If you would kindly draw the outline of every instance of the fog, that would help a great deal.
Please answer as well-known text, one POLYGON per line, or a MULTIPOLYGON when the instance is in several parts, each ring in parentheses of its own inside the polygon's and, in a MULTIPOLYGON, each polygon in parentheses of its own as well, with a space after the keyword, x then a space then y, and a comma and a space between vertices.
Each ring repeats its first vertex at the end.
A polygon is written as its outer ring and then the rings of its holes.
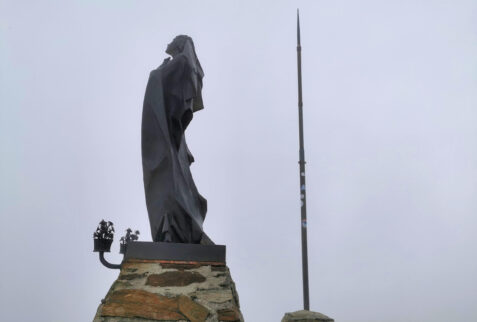
POLYGON ((0 1, 0 222, 1 226, 0 309, 3 321, 31 322, 91 321, 101 300, 119 273, 102 266, 93 250, 92 234, 101 218, 115 223, 117 234, 108 261, 120 263, 118 239, 127 227, 141 230, 140 240, 151 240, 142 180, 140 137, 142 103, 149 72, 162 63, 166 46, 178 33, 192 36, 205 74, 203 93, 205 109, 196 114, 185 135, 195 159, 191 169, 198 189, 209 204, 204 230, 218 244, 227 245, 227 263, 236 282, 245 321, 279 321, 286 312, 302 309, 296 46, 296 9, 300 7, 303 74, 305 151, 307 164, 308 232, 311 309, 329 315, 339 322, 477 321, 477 126, 477 3, 473 1, 110 1, 0 1))

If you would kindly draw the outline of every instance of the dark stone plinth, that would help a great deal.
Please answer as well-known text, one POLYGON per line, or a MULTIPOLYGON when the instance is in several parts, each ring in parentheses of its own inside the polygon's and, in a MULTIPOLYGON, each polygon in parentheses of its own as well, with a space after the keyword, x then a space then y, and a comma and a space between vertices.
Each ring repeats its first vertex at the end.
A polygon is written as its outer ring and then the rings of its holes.
POLYGON ((177 261, 208 262, 225 263, 226 259, 226 247, 222 245, 208 245, 194 244, 176 243, 154 242, 130 242, 127 247, 124 259, 158 260, 177 261))

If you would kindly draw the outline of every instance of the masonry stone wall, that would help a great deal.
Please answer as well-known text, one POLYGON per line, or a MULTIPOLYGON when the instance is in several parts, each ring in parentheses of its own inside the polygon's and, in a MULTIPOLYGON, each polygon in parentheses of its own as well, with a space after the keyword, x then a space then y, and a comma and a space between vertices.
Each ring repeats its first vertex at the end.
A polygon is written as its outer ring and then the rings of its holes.
POLYGON ((181 262, 150 260, 130 260, 123 263, 119 276, 114 283, 99 307, 93 322, 140 322, 173 321, 209 322, 228 321, 242 322, 243 318, 240 311, 239 300, 235 286, 227 266, 221 263, 181 262))

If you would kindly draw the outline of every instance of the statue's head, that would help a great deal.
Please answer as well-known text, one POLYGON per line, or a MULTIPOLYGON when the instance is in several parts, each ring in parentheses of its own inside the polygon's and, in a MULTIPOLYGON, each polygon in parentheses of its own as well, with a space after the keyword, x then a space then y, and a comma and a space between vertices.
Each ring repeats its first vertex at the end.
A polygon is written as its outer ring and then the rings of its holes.
POLYGON ((194 47, 192 38, 186 35, 179 35, 174 38, 172 42, 168 44, 166 51, 169 55, 173 56, 173 57, 182 52, 183 52, 185 45, 187 41, 191 41, 190 42, 193 48, 193 45, 194 47))
POLYGON ((193 112, 203 109, 202 97, 201 96, 202 83, 202 79, 204 75, 201 65, 196 54, 194 44, 192 38, 186 35, 180 35, 175 37, 171 43, 167 47, 166 52, 174 58, 179 54, 185 56, 194 74, 192 78, 197 95, 193 102, 193 112))

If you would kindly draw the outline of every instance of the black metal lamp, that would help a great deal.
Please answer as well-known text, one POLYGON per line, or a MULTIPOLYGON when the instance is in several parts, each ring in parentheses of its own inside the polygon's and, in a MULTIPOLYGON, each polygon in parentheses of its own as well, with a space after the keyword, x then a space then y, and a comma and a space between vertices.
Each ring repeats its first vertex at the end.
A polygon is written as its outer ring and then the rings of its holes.
POLYGON ((94 252, 110 252, 110 248, 114 238, 114 230, 113 223, 109 221, 102 220, 99 224, 96 230, 93 235, 94 241, 94 252))
MULTIPOLYGON (((106 267, 112 269, 120 269, 122 264, 113 264, 108 262, 104 257, 104 252, 110 252, 111 245, 114 239, 114 231, 113 223, 109 221, 102 220, 99 224, 96 230, 93 235, 94 243, 94 252, 99 252, 99 258, 101 263, 106 267)), ((131 228, 127 228, 125 236, 121 237, 120 242, 120 253, 124 255, 127 249, 127 244, 132 241, 138 240, 139 231, 132 232, 131 228)))

